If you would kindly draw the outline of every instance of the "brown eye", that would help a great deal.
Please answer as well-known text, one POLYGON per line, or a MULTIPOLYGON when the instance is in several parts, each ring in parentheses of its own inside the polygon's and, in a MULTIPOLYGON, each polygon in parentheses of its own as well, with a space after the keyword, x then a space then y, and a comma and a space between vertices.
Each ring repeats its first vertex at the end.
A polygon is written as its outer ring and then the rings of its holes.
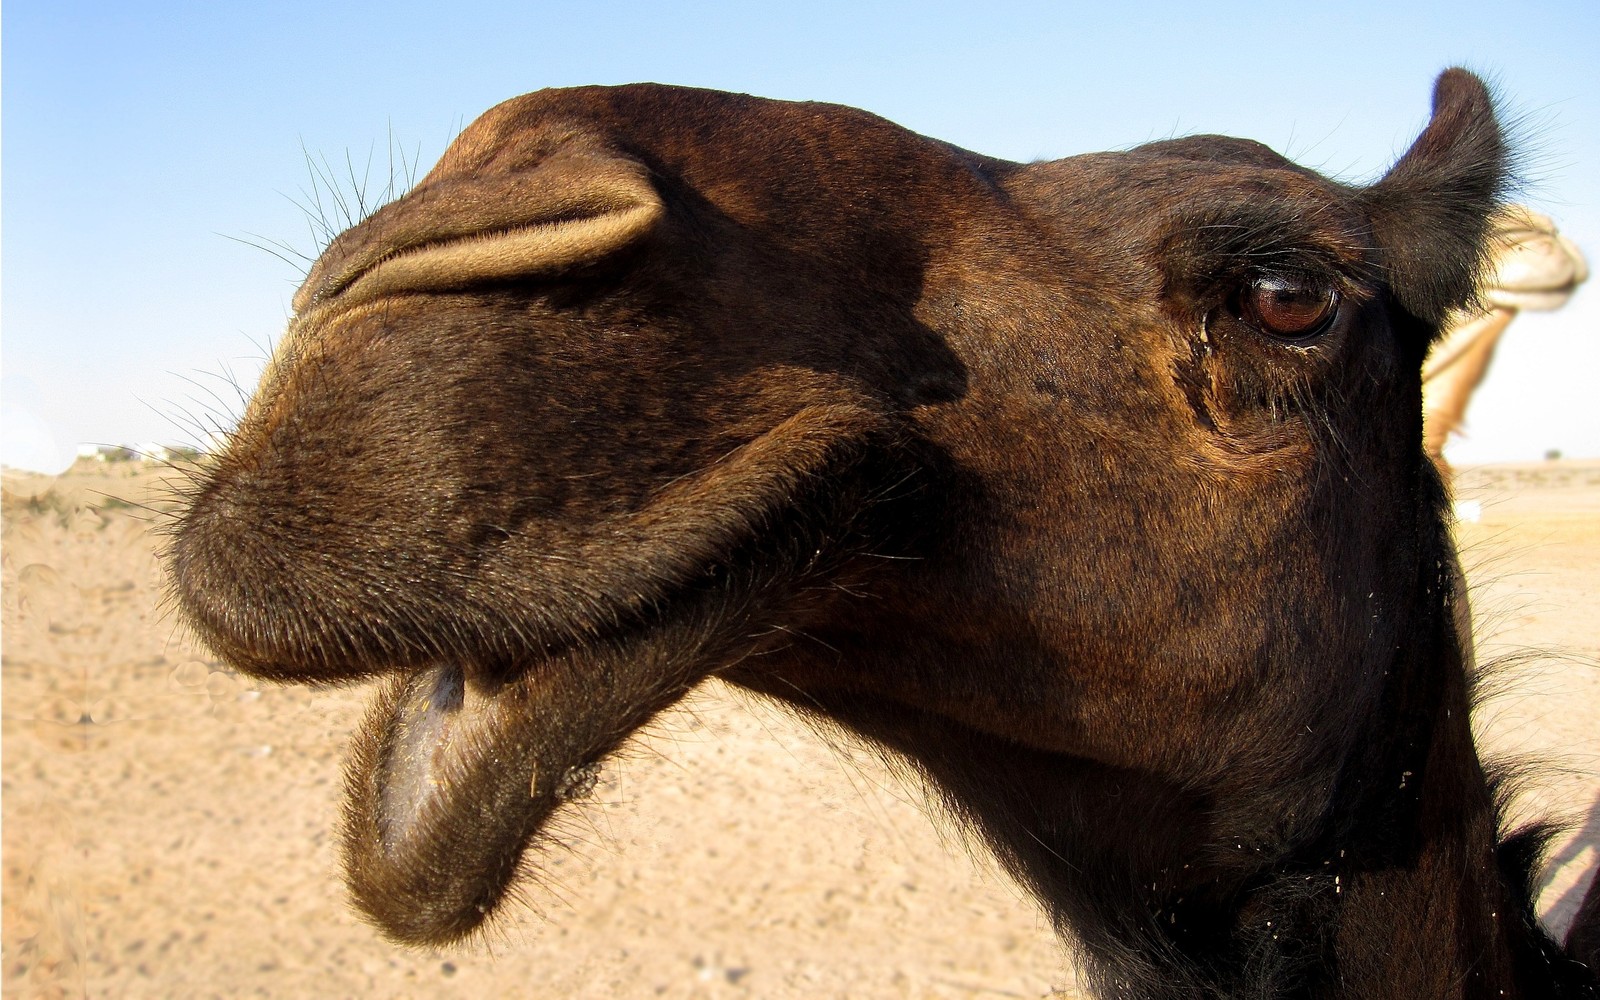
POLYGON ((1255 278, 1240 291, 1239 308, 1242 318, 1269 335, 1287 339, 1304 339, 1321 332, 1336 314, 1339 300, 1336 290, 1316 280, 1279 275, 1267 275, 1255 278))

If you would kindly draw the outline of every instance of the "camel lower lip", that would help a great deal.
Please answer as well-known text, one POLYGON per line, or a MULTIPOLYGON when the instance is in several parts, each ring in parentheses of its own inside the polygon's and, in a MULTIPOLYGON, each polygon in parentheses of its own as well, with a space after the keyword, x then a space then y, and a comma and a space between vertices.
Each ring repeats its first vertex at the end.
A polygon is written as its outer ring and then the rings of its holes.
POLYGON ((388 937, 404 943, 441 945, 472 934, 496 908, 516 878, 532 841, 557 808, 588 795, 597 783, 601 759, 660 705, 650 700, 639 706, 613 697, 634 693, 602 683, 611 668, 592 652, 580 657, 543 660, 501 684, 478 683, 470 666, 440 662, 391 679, 381 687, 351 746, 342 839, 345 877, 355 903, 388 937))
POLYGON ((354 743, 348 772, 343 843, 347 881, 360 908, 391 937, 405 942, 434 943, 462 937, 477 927, 509 888, 532 834, 559 802, 551 776, 536 778, 544 761, 559 776, 549 747, 541 745, 537 719, 526 710, 526 692, 505 688, 491 694, 473 688, 458 665, 444 664, 424 668, 390 682, 379 694, 354 743))

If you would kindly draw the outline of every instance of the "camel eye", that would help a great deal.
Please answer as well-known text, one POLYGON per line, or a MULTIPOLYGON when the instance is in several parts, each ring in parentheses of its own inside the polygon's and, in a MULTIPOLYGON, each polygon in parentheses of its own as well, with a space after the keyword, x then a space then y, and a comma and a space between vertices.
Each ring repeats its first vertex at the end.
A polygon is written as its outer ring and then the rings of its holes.
POLYGON ((1320 333, 1329 326, 1338 311, 1339 295, 1335 289, 1315 279, 1281 275, 1263 275, 1253 279, 1241 289, 1238 306, 1241 317, 1263 332, 1282 339, 1303 340, 1320 333))

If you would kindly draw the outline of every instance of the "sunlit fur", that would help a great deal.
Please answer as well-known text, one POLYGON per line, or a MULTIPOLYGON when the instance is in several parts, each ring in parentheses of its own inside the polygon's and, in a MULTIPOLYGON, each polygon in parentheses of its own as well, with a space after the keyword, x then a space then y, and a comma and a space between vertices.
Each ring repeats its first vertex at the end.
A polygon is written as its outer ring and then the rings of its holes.
POLYGON ((1506 150, 1486 89, 1468 73, 1440 76, 1430 125, 1385 178, 1365 189, 1333 183, 1249 141, 1203 136, 1025 166, 961 151, 852 109, 653 86, 539 92, 499 105, 470 126, 412 191, 335 238, 306 278, 295 317, 228 447, 198 475, 170 550, 175 596, 192 627, 239 670, 293 683, 385 678, 351 753, 343 843, 347 881, 360 910, 396 941, 441 944, 474 933, 550 846, 551 824, 631 735, 708 676, 718 675, 903 762, 1046 909, 1106 997, 1592 997, 1594 895, 1563 953, 1534 923, 1527 883, 1540 835, 1501 836, 1496 794, 1471 740, 1468 639, 1443 485, 1421 450, 1420 365, 1445 316, 1473 298, 1489 218, 1506 181, 1506 150), (1238 296, 1261 277, 1327 292, 1331 313, 1304 339, 1257 328, 1238 296))

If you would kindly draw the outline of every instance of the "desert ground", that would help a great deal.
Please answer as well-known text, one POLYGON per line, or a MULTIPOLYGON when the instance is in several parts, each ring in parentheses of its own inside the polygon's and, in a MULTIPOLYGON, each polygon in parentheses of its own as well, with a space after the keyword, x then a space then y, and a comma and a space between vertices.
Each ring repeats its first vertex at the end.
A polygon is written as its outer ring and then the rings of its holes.
MULTIPOLYGON (((155 519, 139 507, 162 472, 141 463, 83 463, 58 480, 6 475, 3 532, 3 990, 7 997, 1076 997, 1071 955, 1058 944, 1038 909, 921 804, 921 796, 870 754, 828 744, 782 713, 710 683, 605 772, 585 813, 566 827, 573 855, 554 859, 552 884, 531 888, 481 942, 453 950, 405 950, 383 942, 346 907, 333 850, 344 748, 368 692, 271 687, 232 673, 190 640, 164 611, 155 519)), ((1455 486, 1482 660, 1501 664, 1475 722, 1488 756, 1529 756, 1537 762, 1517 813, 1565 821, 1539 882, 1542 919, 1563 932, 1600 854, 1600 460, 1460 469, 1455 486)))

